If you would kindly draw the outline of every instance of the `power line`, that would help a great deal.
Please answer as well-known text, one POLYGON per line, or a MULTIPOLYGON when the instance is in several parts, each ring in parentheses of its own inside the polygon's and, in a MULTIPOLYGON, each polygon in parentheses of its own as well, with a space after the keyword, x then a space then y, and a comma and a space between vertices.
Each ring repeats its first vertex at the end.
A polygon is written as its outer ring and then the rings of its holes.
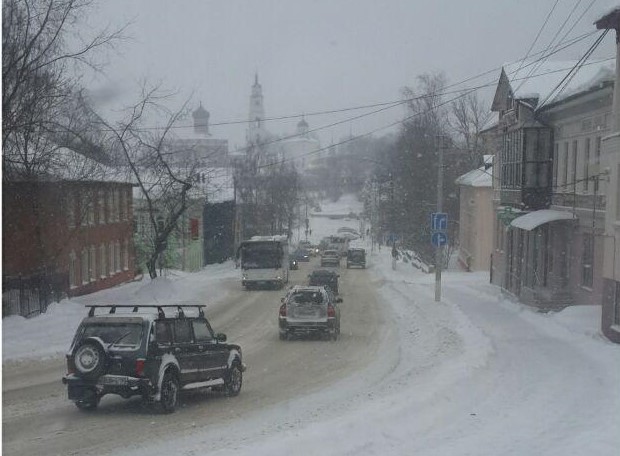
MULTIPOLYGON (((385 107, 388 109, 402 105, 409 102, 424 98, 424 96, 405 99, 394 100, 364 105, 326 110, 279 116, 260 119, 265 122, 271 121, 286 120, 305 117, 333 114, 357 110, 379 107, 385 107)), ((565 45, 562 48, 556 47, 548 54, 542 56, 541 58, 545 58, 576 44, 597 32, 595 31, 577 36, 559 44, 565 45)), ((480 73, 448 85, 443 89, 448 89, 482 77, 499 70, 503 67, 501 66, 480 73)), ((219 122, 209 123, 210 127, 244 124, 252 123, 252 120, 232 120, 219 122)), ((167 128, 163 126, 146 126, 137 129, 140 131, 161 130, 167 128)), ((194 128, 193 125, 173 125, 169 129, 177 130, 194 128)), ((86 129, 82 132, 106 132, 113 131, 109 128, 98 128, 94 129, 86 129)), ((464 88, 458 90, 441 92, 445 94, 457 93, 463 90, 469 90, 469 88, 464 88)), ((49 129, 49 133, 59 133, 64 132, 64 130, 49 129)), ((539 61, 538 59, 520 68, 521 69, 526 68, 539 61)), ((546 52, 546 50, 532 54, 532 56, 537 56, 546 52)), ((382 110, 378 110, 360 116, 372 115, 382 110)), ((288 139, 299 135, 292 135, 283 139, 288 139)), ((354 117, 350 120, 356 120, 361 117, 354 117)), ((321 128, 329 128, 329 125, 321 128)), ((311 131, 317 131, 320 129, 315 129, 311 131)))
MULTIPOLYGON (((543 53, 547 52, 550 48, 555 49, 560 45, 561 41, 556 45, 552 48, 554 42, 566 25, 572 16, 582 0, 578 0, 569 14, 546 47, 543 53)), ((533 67, 528 74, 529 77, 533 72, 538 70, 543 63, 548 59, 546 57, 540 61, 539 64, 533 67)), ((572 26, 568 33, 573 29, 581 18, 581 16, 572 26)), ((523 84, 522 82, 517 88, 516 91, 520 89, 523 84)))
POLYGON ((600 44, 606 35, 609 29, 605 29, 599 36, 586 52, 569 72, 556 86, 539 105, 536 109, 541 109, 551 98, 555 93, 558 88, 562 87, 559 91, 555 96, 559 96, 562 92, 568 85, 577 72, 582 68, 587 60, 594 51, 600 44))
POLYGON ((559 0, 556 0, 551 9, 547 15, 544 22, 540 28, 537 34, 526 53, 526 54, 521 61, 520 64, 515 73, 515 76, 519 72, 523 64, 529 55, 530 53, 548 22, 552 14, 559 2, 559 0))
MULTIPOLYGON (((375 129, 360 135, 355 136, 333 144, 306 153, 298 157, 279 160, 272 163, 265 164, 258 167, 259 168, 274 166, 293 161, 328 150, 332 147, 347 143, 356 139, 371 135, 377 132, 402 124, 415 117, 430 111, 426 111, 412 115, 403 119, 375 129)), ((441 103, 435 107, 439 107, 443 106, 480 89, 494 85, 498 82, 493 81, 465 90, 454 91, 451 93, 460 93, 460 95, 441 103)), ((517 81, 524 79, 528 79, 550 74, 562 72, 571 68, 565 68, 516 79, 514 80, 517 81)), ((422 96, 410 99, 405 101, 426 98, 431 96, 444 95, 448 92, 438 92, 440 93, 430 95, 422 96)), ((260 145, 269 145, 299 135, 292 135, 292 136, 275 140, 271 142, 260 145)), ((585 64, 590 65, 612 60, 614 57, 585 64)), ((243 152, 249 150, 255 146, 251 146, 240 149, 239 152, 243 152)), ((334 124, 322 127, 319 127, 311 131, 316 131, 324 128, 328 128, 334 124)), ((337 123, 344 123, 352 119, 346 119, 337 123)))

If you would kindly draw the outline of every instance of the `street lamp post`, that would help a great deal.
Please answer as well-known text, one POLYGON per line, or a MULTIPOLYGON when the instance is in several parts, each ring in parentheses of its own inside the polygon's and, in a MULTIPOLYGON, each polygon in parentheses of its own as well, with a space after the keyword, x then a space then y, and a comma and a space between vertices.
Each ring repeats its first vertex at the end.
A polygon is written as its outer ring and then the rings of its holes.
MULTIPOLYGON (((444 150, 449 137, 446 136, 437 136, 438 159, 437 190, 437 202, 436 209, 437 213, 443 213, 443 179, 444 157, 444 150)), ((444 246, 440 243, 436 248, 435 271, 435 302, 441 302, 441 278, 442 266, 444 255, 444 246)))

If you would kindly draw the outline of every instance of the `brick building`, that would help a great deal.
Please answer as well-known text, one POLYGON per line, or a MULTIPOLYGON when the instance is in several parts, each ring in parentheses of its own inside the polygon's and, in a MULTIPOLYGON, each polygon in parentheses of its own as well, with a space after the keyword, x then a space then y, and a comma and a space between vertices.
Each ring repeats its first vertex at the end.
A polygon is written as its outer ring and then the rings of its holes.
POLYGON ((74 296, 89 293, 123 283, 134 278, 134 261, 132 237, 132 184, 125 180, 101 177, 79 180, 44 178, 36 180, 19 180, 3 183, 3 301, 9 291, 11 280, 17 277, 55 277, 55 285, 63 295, 74 296))

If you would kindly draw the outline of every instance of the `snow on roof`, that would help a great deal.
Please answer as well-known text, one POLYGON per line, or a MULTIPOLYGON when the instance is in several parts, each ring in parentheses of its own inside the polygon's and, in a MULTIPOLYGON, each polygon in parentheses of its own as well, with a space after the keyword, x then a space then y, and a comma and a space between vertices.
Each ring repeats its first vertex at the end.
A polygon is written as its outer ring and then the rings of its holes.
MULTIPOLYGON (((562 80, 577 63, 576 61, 547 61, 539 64, 532 60, 523 63, 519 62, 504 65, 515 99, 527 99, 538 98, 540 103, 548 97, 562 80), (534 69, 533 74, 529 73, 534 69)), ((573 76, 564 90, 559 94, 555 93, 549 102, 558 100, 567 96, 590 88, 609 78, 613 81, 614 65, 612 61, 600 61, 586 62, 573 76)))
MULTIPOLYGON (((199 199, 204 198, 211 203, 216 203, 234 200, 233 170, 228 168, 208 168, 204 167, 193 170, 194 181, 191 188, 188 193, 189 197, 193 199, 199 199)), ((151 191, 156 193, 158 187, 156 184, 158 180, 157 176, 149 171, 145 171, 142 176, 143 181, 147 187, 152 187, 151 191)), ((143 194, 141 188, 137 185, 133 190, 133 199, 143 199, 143 194)), ((188 171, 179 170, 180 175, 184 177, 183 173, 188 171)))
MULTIPOLYGON (((492 167, 488 167, 487 170, 485 165, 479 168, 471 171, 457 178, 454 182, 458 185, 476 187, 492 187, 492 167)), ((485 160, 486 163, 486 157, 485 160)))
POLYGON ((63 147, 56 150, 51 157, 46 173, 51 179, 74 181, 107 182, 126 183, 132 183, 133 181, 126 169, 108 166, 94 160, 68 148, 63 147))
POLYGON ((543 210, 534 211, 516 218, 511 222, 511 226, 525 230, 530 231, 541 225, 554 221, 567 220, 575 220, 578 218, 571 212, 545 209, 543 210))

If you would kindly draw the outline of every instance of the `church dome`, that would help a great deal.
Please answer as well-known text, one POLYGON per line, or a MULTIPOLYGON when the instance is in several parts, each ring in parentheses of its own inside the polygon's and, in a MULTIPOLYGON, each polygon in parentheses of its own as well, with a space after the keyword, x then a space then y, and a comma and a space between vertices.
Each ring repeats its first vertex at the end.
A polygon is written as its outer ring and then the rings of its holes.
POLYGON ((201 103, 200 102, 200 106, 194 111, 193 110, 192 117, 195 119, 204 118, 208 118, 210 115, 208 111, 203 107, 201 103))

